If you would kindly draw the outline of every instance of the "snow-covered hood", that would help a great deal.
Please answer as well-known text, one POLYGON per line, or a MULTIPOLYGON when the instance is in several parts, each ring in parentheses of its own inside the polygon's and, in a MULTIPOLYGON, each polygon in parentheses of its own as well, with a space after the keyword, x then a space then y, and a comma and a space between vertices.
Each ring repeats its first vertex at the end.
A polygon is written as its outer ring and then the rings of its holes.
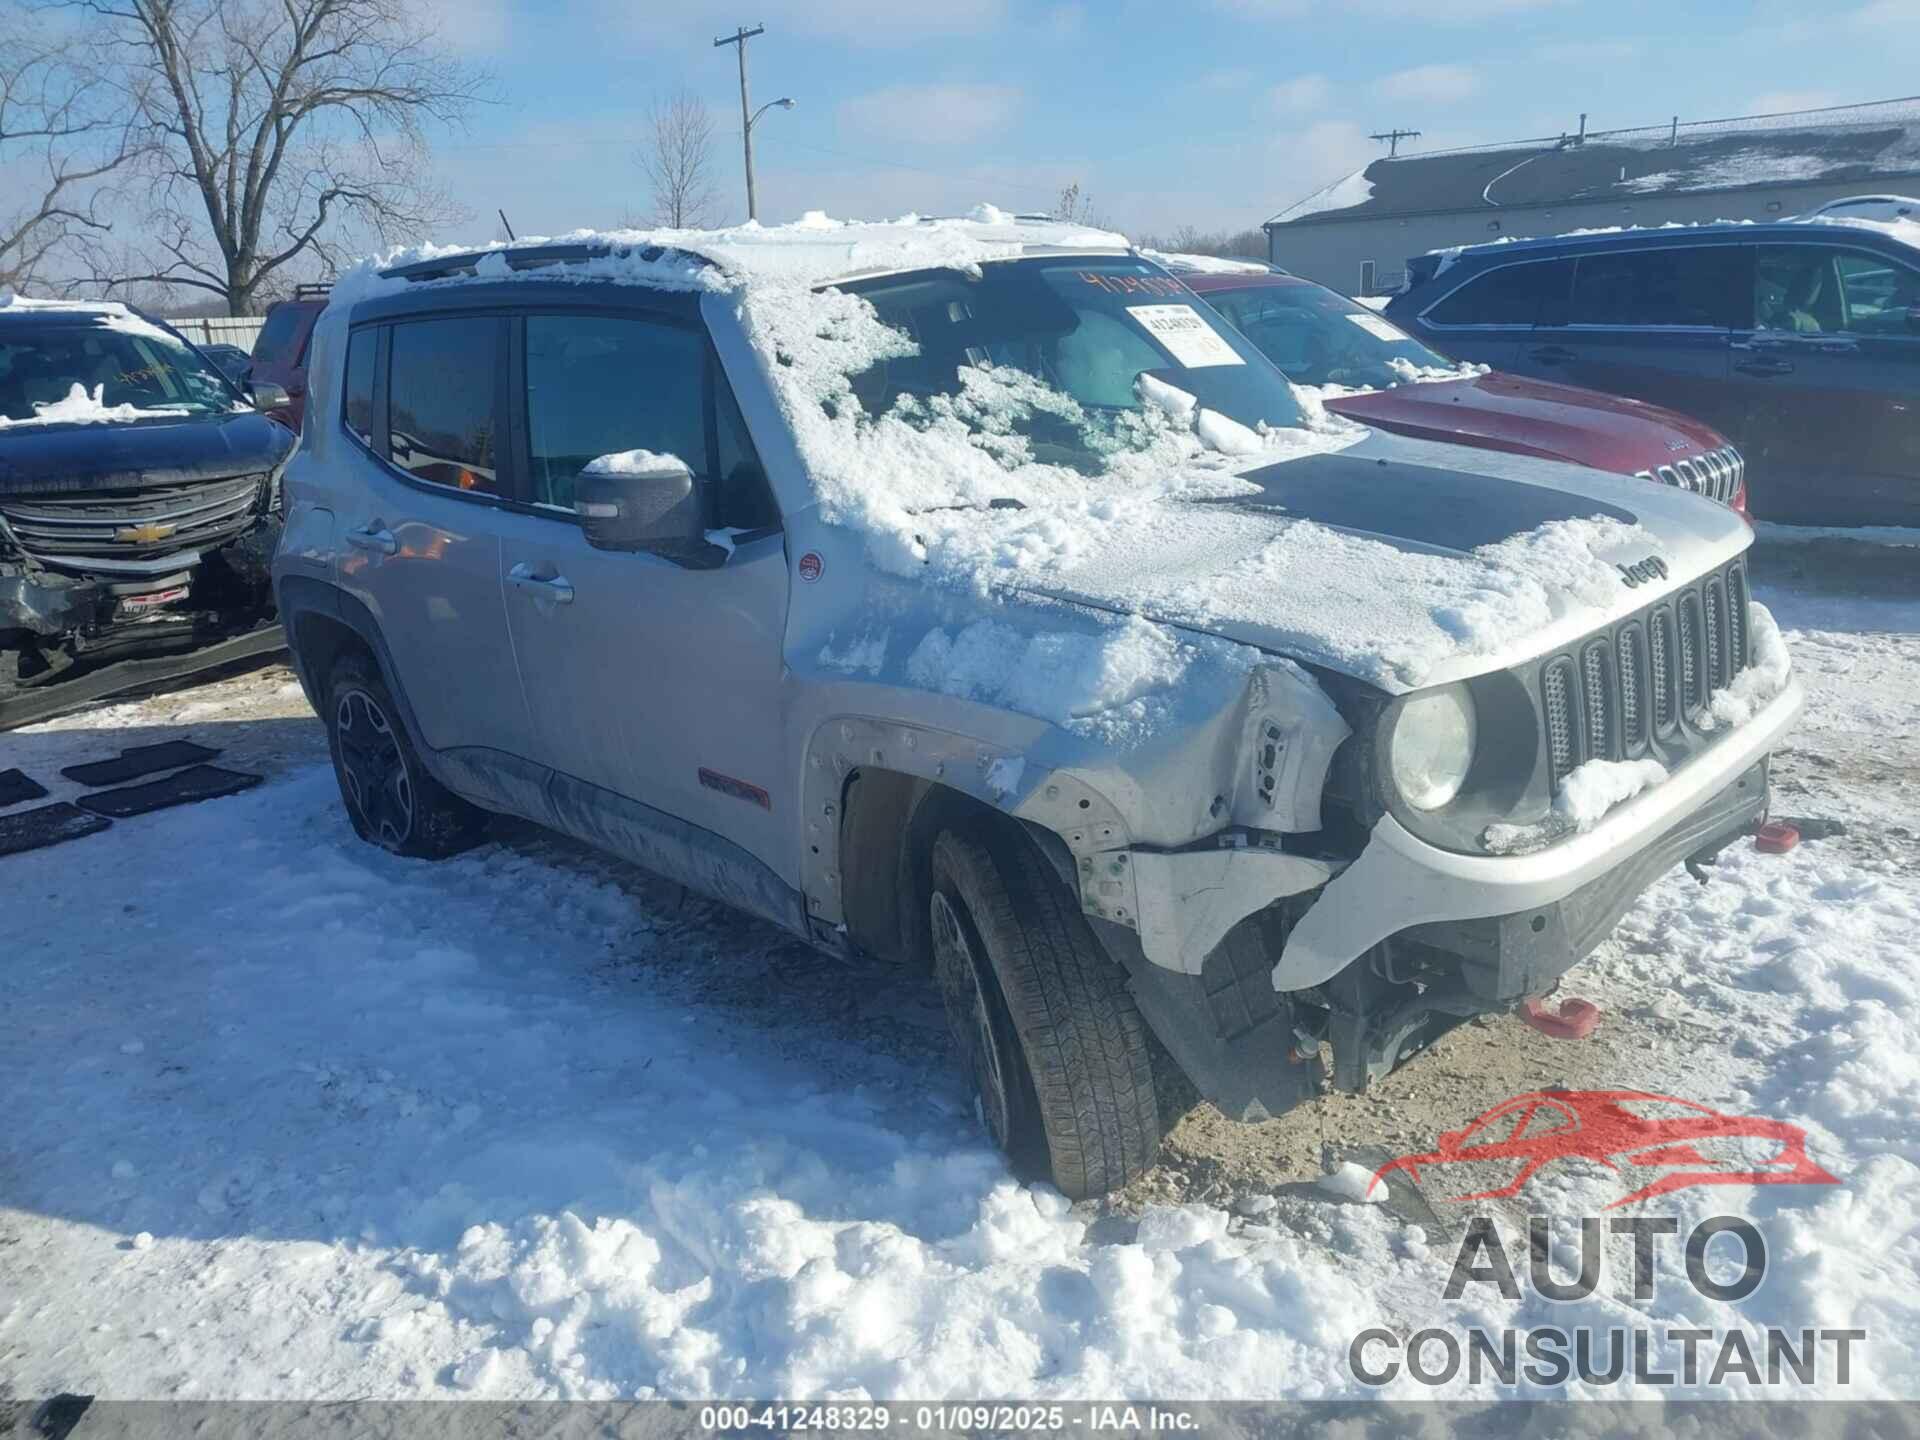
POLYGON ((1260 493, 1229 498, 1162 501, 1179 512, 1172 523, 1115 527, 1105 543, 1077 561, 1021 581, 1019 590, 1197 630, 1355 676, 1395 693, 1506 668, 1631 613, 1746 549, 1752 532, 1733 511, 1684 492, 1579 467, 1376 434, 1350 450, 1307 456, 1242 472, 1260 493))

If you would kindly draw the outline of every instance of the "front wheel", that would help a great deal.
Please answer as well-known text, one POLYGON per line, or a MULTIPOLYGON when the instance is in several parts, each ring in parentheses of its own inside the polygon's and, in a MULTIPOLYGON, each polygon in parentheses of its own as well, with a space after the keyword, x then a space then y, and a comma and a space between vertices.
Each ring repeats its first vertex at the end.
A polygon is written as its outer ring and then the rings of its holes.
POLYGON ((934 965, 954 1039, 973 1084, 980 1119, 1023 1178, 1046 1178, 1076 1200, 1124 1187, 1151 1166, 1163 1134, 1153 1075, 1153 1039, 1129 991, 1124 970, 1102 951, 1076 906, 1025 836, 950 830, 940 835, 933 849, 930 918, 934 965))

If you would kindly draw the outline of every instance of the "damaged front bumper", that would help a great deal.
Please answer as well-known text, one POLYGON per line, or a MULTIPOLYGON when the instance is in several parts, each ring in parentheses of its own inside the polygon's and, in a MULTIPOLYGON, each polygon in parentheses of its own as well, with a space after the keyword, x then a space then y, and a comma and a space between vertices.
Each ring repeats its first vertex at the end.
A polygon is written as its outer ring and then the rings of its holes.
POLYGON ((1441 921, 1466 921, 1533 910, 1560 900, 1619 867, 1702 808, 1769 753, 1800 712, 1805 698, 1797 681, 1790 684, 1750 720, 1704 750, 1662 782, 1612 810, 1592 828, 1533 853, 1499 856, 1462 854, 1440 849, 1414 837, 1390 815, 1380 819, 1360 857, 1329 883, 1290 934, 1271 976, 1275 990, 1301 990, 1329 979, 1381 941, 1411 927, 1441 921))
POLYGON ((1143 1015, 1200 1091, 1231 1118, 1253 1120, 1280 1113, 1326 1087, 1360 1091, 1460 1020, 1506 1008, 1545 993, 1601 942, 1649 885, 1681 862, 1709 859, 1768 812, 1768 754, 1803 706, 1801 689, 1792 683, 1760 712, 1653 789, 1618 807, 1590 831, 1528 855, 1466 856, 1425 845, 1388 816, 1379 822, 1358 859, 1319 884, 1332 865, 1260 847, 1128 857, 1138 924, 1095 916, 1094 929, 1128 972, 1143 1015))

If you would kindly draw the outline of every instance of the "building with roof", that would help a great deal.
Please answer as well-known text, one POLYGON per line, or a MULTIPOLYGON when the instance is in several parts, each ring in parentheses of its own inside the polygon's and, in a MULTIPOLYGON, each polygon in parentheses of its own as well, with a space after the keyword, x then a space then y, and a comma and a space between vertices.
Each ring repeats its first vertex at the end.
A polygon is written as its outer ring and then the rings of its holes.
POLYGON ((1380 158, 1265 221, 1271 262, 1349 294, 1391 294, 1403 284, 1407 258, 1438 248, 1607 227, 1786 218, 1862 192, 1920 193, 1920 97, 1828 109, 1600 132, 1581 133, 1496 145, 1380 158))

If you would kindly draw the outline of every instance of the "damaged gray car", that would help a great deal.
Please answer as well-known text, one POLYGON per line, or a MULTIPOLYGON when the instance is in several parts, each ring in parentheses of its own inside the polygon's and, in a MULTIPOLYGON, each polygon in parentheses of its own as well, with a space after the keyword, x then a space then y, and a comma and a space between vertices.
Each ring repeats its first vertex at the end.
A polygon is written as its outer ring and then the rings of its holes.
POLYGON ((1749 592, 1746 521, 1702 497, 1576 466, 1392 437, 1327 416, 1170 274, 1113 235, 985 212, 970 219, 603 237, 397 257, 344 278, 320 323, 274 582, 300 677, 327 729, 347 816, 366 841, 431 859, 476 843, 489 811, 522 816, 634 861, 826 949, 925 966, 941 990, 982 1124, 1020 1169, 1080 1198, 1123 1186, 1152 1163, 1170 1114, 1166 1058, 1233 1119, 1259 1120, 1333 1087, 1360 1091, 1463 1019, 1547 996, 1660 873, 1710 858, 1767 812, 1769 753, 1802 703, 1778 629, 1749 592))
POLYGON ((102 693, 188 665, 194 668, 278 647, 267 568, 279 533, 278 481, 295 438, 264 415, 180 335, 117 304, 33 301, 0 291, 0 724, 19 724, 46 711, 49 697, 102 693))

